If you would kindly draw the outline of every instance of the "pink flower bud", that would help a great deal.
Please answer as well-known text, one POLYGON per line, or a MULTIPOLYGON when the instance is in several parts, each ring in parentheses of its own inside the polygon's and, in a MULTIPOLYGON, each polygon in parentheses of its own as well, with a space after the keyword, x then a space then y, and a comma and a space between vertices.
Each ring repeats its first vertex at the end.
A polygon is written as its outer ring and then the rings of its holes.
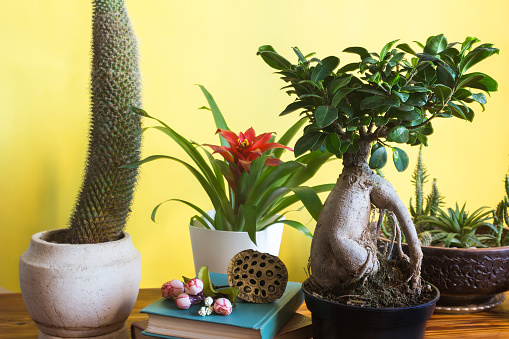
POLYGON ((204 286, 203 281, 197 278, 195 278, 190 280, 189 280, 186 285, 185 288, 186 293, 193 295, 197 295, 203 291, 204 286))
POLYGON ((169 281, 162 285, 161 289, 162 295, 164 298, 169 299, 175 298, 185 291, 185 288, 184 283, 176 279, 169 281))
POLYGON ((192 304, 188 294, 184 293, 182 293, 175 299, 177 307, 181 309, 189 309, 192 304))
POLYGON ((224 298, 219 298, 215 300, 214 307, 214 311, 219 314, 224 315, 229 315, 232 311, 232 305, 230 301, 228 299, 224 298))

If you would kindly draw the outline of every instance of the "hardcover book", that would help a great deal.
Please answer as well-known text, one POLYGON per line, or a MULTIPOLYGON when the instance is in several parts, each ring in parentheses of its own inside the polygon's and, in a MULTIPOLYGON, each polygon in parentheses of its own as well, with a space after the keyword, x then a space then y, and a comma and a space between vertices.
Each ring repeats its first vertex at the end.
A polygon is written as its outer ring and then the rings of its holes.
MULTIPOLYGON (((211 339, 234 338, 259 338, 266 339, 273 338, 290 319, 294 316, 296 311, 302 304, 304 299, 300 283, 294 282, 288 282, 285 292, 282 297, 272 303, 260 304, 245 302, 237 298, 235 307, 230 315, 224 316, 213 313, 212 315, 202 317, 197 313, 201 305, 195 305, 187 310, 178 309, 174 301, 161 298, 140 311, 149 315, 148 326, 142 334, 164 338, 204 338, 211 339)), ((228 285, 227 278, 224 274, 211 273, 211 279, 214 285, 228 285)))

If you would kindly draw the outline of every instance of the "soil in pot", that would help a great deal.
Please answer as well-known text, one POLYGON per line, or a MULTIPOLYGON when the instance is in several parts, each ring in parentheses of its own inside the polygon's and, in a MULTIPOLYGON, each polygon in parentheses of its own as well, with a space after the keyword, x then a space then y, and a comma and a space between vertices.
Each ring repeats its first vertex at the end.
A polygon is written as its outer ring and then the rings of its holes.
POLYGON ((431 316, 439 296, 438 288, 424 282, 422 292, 418 294, 408 289, 407 280, 410 276, 410 267, 406 261, 388 261, 379 258, 380 266, 378 273, 362 281, 346 286, 340 286, 328 291, 321 290, 313 281, 312 277, 305 281, 303 285, 307 307, 311 311, 313 320, 313 334, 315 339, 342 338, 351 338, 362 339, 366 338, 393 339, 424 338, 426 322, 431 316))

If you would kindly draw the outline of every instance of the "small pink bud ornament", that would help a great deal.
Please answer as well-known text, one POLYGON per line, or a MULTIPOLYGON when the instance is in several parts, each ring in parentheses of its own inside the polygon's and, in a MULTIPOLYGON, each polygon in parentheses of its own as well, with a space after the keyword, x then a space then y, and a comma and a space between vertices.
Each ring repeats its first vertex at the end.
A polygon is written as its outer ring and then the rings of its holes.
POLYGON ((183 282, 176 279, 164 283, 161 288, 162 296, 167 299, 172 299, 179 296, 181 294, 185 291, 185 287, 183 282))
POLYGON ((189 280, 186 285, 185 288, 186 293, 193 295, 197 295, 203 291, 204 286, 203 281, 197 278, 195 278, 190 280, 189 280))
POLYGON ((215 300, 214 307, 214 311, 219 314, 224 315, 229 315, 232 311, 232 305, 230 301, 228 299, 224 298, 219 298, 215 300))
POLYGON ((192 303, 188 294, 186 293, 182 293, 175 299, 177 307, 181 309, 189 309, 192 304, 192 303))

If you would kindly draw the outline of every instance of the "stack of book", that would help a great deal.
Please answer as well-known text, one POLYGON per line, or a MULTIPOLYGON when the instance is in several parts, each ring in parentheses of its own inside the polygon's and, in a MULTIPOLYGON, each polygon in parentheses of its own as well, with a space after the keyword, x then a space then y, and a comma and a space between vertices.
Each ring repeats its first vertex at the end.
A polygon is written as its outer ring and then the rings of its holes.
MULTIPOLYGON (((197 315, 200 305, 196 305, 187 310, 182 310, 177 308, 174 301, 161 298, 140 311, 149 315, 149 321, 133 323, 131 329, 133 339, 158 337, 159 338, 201 338, 212 339, 235 338, 257 338, 266 339, 275 338, 286 339, 311 338, 311 318, 295 313, 304 301, 300 283, 289 282, 282 297, 274 302, 266 304, 255 304, 236 300, 236 306, 231 314, 227 316, 218 315, 214 313, 208 316, 197 315)), ((227 275, 211 273, 211 279, 214 285, 227 285, 227 275)))

